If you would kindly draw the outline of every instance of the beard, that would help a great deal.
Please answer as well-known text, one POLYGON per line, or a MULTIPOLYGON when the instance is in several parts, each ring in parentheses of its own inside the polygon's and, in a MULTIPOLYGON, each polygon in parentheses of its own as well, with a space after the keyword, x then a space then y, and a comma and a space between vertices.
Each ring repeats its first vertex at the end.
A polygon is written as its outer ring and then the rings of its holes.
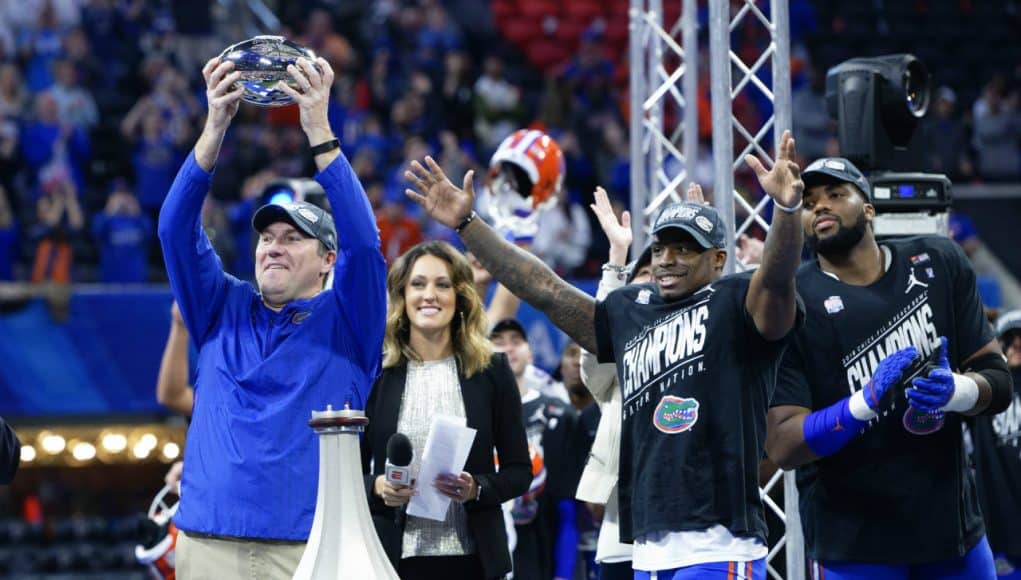
POLYGON ((589 390, 583 384, 573 385, 565 385, 566 389, 569 393, 571 395, 581 398, 583 398, 589 395, 589 390))
POLYGON ((863 238, 867 227, 864 209, 859 214, 854 224, 848 227, 840 223, 837 232, 830 237, 821 239, 813 233, 807 233, 806 240, 811 250, 815 253, 829 258, 847 255, 863 238))

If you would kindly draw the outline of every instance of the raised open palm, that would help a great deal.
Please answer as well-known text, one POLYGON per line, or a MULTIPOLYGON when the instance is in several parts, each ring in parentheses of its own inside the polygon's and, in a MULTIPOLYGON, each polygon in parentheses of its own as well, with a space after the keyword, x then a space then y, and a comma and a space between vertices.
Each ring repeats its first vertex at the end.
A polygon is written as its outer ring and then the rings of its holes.
POLYGON ((421 206, 431 218, 449 227, 454 228, 461 224, 471 213, 475 196, 473 182, 473 171, 468 171, 463 180, 463 189, 452 184, 442 169, 431 157, 426 156, 424 166, 417 161, 412 161, 410 170, 405 172, 405 177, 414 185, 415 189, 406 189, 405 194, 421 206))
POLYGON ((804 185, 800 176, 800 168, 797 163, 796 158, 795 142, 789 130, 785 130, 781 137, 773 167, 767 171, 761 161, 753 155, 747 155, 744 160, 754 171, 763 190, 777 203, 788 208, 796 206, 801 200, 804 185))
POLYGON ((630 215, 628 211, 623 212, 619 222, 605 190, 601 187, 597 187, 594 194, 595 203, 590 205, 611 245, 626 248, 631 245, 633 237, 630 220, 630 215))

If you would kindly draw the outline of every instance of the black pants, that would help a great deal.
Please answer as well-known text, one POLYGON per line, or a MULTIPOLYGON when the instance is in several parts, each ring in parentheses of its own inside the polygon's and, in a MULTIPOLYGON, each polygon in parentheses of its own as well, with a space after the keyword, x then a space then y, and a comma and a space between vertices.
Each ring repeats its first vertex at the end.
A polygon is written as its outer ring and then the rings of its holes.
POLYGON ((547 580, 553 576, 553 541, 548 531, 540 526, 535 522, 523 525, 516 525, 517 543, 512 555, 514 576, 515 580, 547 580))
POLYGON ((632 568, 632 561, 626 561, 615 563, 604 563, 599 565, 599 580, 633 580, 634 576, 634 572, 632 568))
POLYGON ((484 574, 480 559, 477 554, 460 556, 432 556, 407 558, 400 560, 398 573, 402 580, 441 580, 448 579, 484 580, 484 574))

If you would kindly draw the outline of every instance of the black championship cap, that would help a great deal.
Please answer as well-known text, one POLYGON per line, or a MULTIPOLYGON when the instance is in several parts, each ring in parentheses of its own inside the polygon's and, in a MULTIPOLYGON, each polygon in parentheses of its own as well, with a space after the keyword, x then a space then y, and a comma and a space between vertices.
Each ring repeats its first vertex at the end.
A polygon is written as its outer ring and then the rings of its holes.
POLYGON ((813 186, 836 182, 845 182, 856 186, 865 196, 870 204, 872 200, 871 185, 861 171, 852 163, 845 158, 835 157, 818 159, 810 164, 800 173, 806 190, 813 186))
POLYGON ((306 234, 321 241, 330 250, 337 251, 338 247, 336 230, 332 216, 321 207, 304 202, 292 202, 281 205, 275 204, 267 204, 258 209, 253 216, 252 225, 256 232, 261 232, 271 224, 283 221, 291 224, 306 234))
POLYGON ((527 342, 528 340, 527 334, 524 327, 518 320, 511 318, 507 318, 496 323, 489 334, 491 339, 495 334, 503 332, 510 331, 519 333, 524 341, 527 342))
POLYGON ((1002 314, 997 318, 995 328, 996 333, 999 338, 1004 339, 1005 335, 1013 331, 1021 331, 1021 309, 1013 309, 1002 314))
POLYGON ((726 245, 724 224, 717 211, 710 206, 689 202, 677 202, 667 206, 660 212, 655 221, 651 233, 655 234, 670 228, 678 228, 688 233, 705 249, 713 248, 724 249, 726 245))

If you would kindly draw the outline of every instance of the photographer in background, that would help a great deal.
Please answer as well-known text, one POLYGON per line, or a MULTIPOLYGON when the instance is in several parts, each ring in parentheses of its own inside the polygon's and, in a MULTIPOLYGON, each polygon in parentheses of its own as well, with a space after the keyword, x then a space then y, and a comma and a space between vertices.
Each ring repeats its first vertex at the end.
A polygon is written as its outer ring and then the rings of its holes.
POLYGON ((96 215, 92 224, 92 234, 99 249, 100 257, 100 280, 105 283, 144 283, 147 278, 147 246, 153 238, 153 224, 148 215, 144 214, 134 193, 124 179, 117 179, 111 185, 110 193, 103 211, 96 215))

